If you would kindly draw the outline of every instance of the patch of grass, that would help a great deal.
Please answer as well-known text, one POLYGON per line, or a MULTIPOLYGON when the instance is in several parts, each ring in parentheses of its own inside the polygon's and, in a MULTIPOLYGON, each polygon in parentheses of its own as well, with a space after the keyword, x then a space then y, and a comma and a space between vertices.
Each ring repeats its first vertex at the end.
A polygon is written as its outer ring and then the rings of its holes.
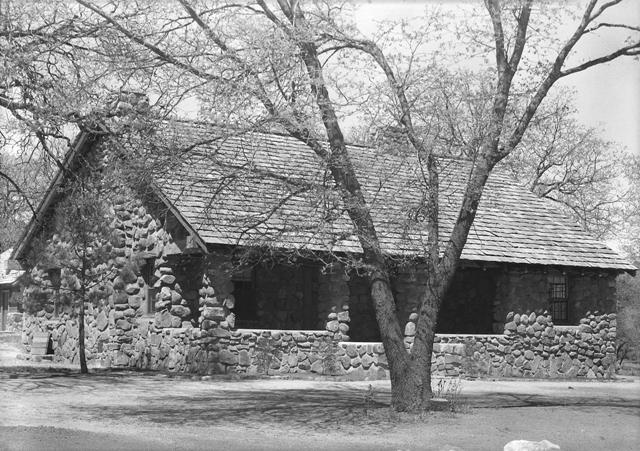
POLYGON ((372 385, 370 383, 369 386, 367 390, 363 396, 364 408, 365 417, 368 417, 370 411, 374 405, 375 401, 374 399, 375 393, 372 385))
POLYGON ((436 398, 446 399, 448 402, 450 411, 456 413, 469 412, 469 406, 462 401, 461 393, 462 391, 462 380, 459 378, 452 379, 442 378, 437 383, 433 391, 433 397, 436 398))
POLYGON ((462 381, 460 378, 450 379, 443 378, 438 381, 433 391, 433 397, 446 399, 448 404, 448 408, 440 412, 433 410, 426 409, 415 412, 397 412, 390 407, 376 400, 376 393, 371 383, 362 395, 364 415, 359 418, 354 418, 355 423, 376 424, 391 427, 401 423, 417 423, 424 422, 433 417, 432 415, 458 413, 470 413, 470 407, 467 403, 463 402, 462 394, 462 381))

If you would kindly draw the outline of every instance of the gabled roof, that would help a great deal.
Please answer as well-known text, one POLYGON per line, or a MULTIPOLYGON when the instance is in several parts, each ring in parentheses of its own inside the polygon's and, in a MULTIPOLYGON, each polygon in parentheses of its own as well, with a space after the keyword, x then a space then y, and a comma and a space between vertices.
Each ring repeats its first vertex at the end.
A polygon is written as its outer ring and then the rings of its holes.
MULTIPOLYGON (((316 155, 303 142, 287 136, 252 132, 235 135, 207 124, 188 122, 175 122, 162 131, 166 146, 182 149, 201 143, 157 175, 156 185, 206 243, 237 245, 266 244, 277 247, 356 252, 362 251, 352 225, 341 208, 342 202, 334 191, 331 176, 316 155)), ((517 183, 505 170, 495 169, 489 179, 462 257, 466 261, 568 266, 633 271, 637 269, 603 243, 593 238, 560 212, 552 202, 538 197, 517 183)), ((421 255, 426 237, 425 229, 410 219, 420 215, 421 175, 418 162, 411 156, 376 152, 370 148, 349 146, 348 150, 368 202, 382 248, 387 254, 413 256, 421 255)), ((440 158, 440 238, 445 241, 453 226, 471 165, 468 160, 440 158)))
MULTIPOLYGON (((65 177, 64 171, 59 168, 34 213, 29 223, 23 232, 12 253, 11 258, 17 260, 21 260, 26 249, 31 240, 41 227, 45 215, 57 197, 58 193, 57 190, 63 184, 65 177)), ((75 139, 61 164, 65 168, 70 168, 78 156, 81 152, 87 150, 87 148, 94 139, 95 135, 88 132, 80 132, 75 139)))
MULTIPOLYGON (((318 157, 303 143, 288 136, 254 132, 239 133, 204 123, 176 121, 164 123, 156 132, 151 153, 153 181, 155 191, 199 242, 214 245, 267 245, 278 248, 342 252, 361 252, 360 246, 330 175, 318 157), (169 149, 168 158, 154 156, 164 151, 169 149)), ((593 238, 560 212, 552 202, 538 197, 516 183, 505 170, 495 169, 490 177, 462 255, 463 261, 564 266, 635 272, 636 268, 604 244, 593 238)), ((420 207, 421 171, 418 163, 413 156, 377 152, 369 147, 349 146, 348 151, 368 202, 382 249, 390 255, 412 257, 423 255, 426 232, 418 219, 424 214, 420 207)), ((442 245, 453 227, 471 165, 469 160, 440 158, 440 236, 442 245)), ((50 192, 45 198, 19 244, 15 255, 19 256, 38 227, 38 221, 54 200, 50 192)), ((80 146, 90 145, 91 140, 80 138, 70 153, 72 159, 80 146)), ((53 182, 51 190, 61 182, 60 174, 53 182)))

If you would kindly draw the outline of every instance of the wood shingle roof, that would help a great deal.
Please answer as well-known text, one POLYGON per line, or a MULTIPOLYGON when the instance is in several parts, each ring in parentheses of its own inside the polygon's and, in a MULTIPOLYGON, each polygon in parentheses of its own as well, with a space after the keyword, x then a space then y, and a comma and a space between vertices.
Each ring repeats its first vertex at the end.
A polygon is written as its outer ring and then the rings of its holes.
MULTIPOLYGON (((253 132, 234 134, 207 124, 190 122, 172 122, 160 131, 163 145, 171 151, 172 163, 159 166, 155 173, 155 185, 206 243, 233 245, 267 245, 275 247, 341 252, 359 252, 361 248, 328 172, 320 160, 304 143, 287 136, 253 132)), ((636 268, 603 243, 593 238, 560 212, 552 202, 538 197, 516 183, 506 171, 496 168, 489 179, 461 259, 468 261, 567 266, 632 271, 636 268)), ((421 175, 418 161, 411 156, 378 152, 370 148, 349 146, 348 150, 371 211, 382 249, 390 255, 411 257, 422 254, 427 232, 421 225, 421 175)), ((470 160, 440 158, 440 238, 445 240, 452 228, 471 166, 470 160)))

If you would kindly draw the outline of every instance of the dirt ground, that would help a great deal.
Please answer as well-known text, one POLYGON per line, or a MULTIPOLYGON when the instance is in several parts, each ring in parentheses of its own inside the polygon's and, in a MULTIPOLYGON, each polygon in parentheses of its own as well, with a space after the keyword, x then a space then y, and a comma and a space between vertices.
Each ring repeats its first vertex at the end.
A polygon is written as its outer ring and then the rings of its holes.
POLYGON ((276 450, 378 450, 499 450, 512 439, 549 440, 560 445, 562 450, 640 450, 640 378, 628 378, 613 382, 503 380, 499 381, 463 380, 459 413, 433 413, 423 416, 396 416, 389 411, 390 385, 388 381, 340 382, 324 380, 254 379, 241 380, 219 377, 204 380, 153 373, 127 372, 95 372, 89 375, 81 375, 62 368, 26 368, 23 361, 7 361, 11 356, 5 345, 0 346, 0 387, 0 450, 276 450))

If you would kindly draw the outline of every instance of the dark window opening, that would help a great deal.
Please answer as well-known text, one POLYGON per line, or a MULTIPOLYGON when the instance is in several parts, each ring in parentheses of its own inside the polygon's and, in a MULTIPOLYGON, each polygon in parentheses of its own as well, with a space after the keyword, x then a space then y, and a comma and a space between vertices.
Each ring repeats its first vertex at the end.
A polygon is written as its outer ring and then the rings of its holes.
POLYGON ((561 274, 559 275, 549 275, 549 300, 552 319, 554 323, 561 324, 568 324, 568 287, 566 275, 561 274))
POLYGON ((0 291, 0 313, 1 317, 0 322, 0 330, 4 331, 7 326, 7 312, 8 312, 10 292, 2 290, 4 291, 0 291))
POLYGON ((58 317, 60 312, 60 291, 59 293, 61 282, 61 268, 56 267, 52 267, 47 269, 48 276, 52 286, 54 290, 53 303, 54 310, 53 313, 54 317, 58 317))
POLYGON ((252 269, 248 269, 237 273, 231 278, 234 285, 234 292, 235 303, 233 311, 236 316, 236 328, 255 328, 259 327, 258 307, 256 298, 255 279, 252 269))
MULTIPOLYGON (((370 293, 369 285, 366 279, 356 274, 350 274, 349 287, 349 313, 351 318, 348 335, 352 341, 359 342, 376 342, 380 341, 380 334, 370 293)), ((393 293, 397 298, 397 293, 393 293)))
POLYGON ((141 269, 141 275, 145 283, 143 290, 144 302, 143 315, 153 315, 155 312, 155 299, 159 289, 152 286, 155 278, 155 257, 145 259, 145 262, 141 269))

